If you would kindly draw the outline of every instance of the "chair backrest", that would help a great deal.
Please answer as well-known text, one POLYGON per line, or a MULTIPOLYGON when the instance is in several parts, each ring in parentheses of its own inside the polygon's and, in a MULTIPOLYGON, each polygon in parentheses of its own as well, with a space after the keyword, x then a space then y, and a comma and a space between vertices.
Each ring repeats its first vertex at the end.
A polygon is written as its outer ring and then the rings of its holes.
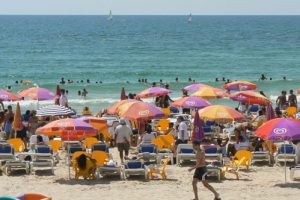
POLYGON ((237 151, 234 157, 236 159, 239 161, 242 159, 244 159, 243 163, 242 161, 241 164, 242 165, 246 165, 250 164, 250 162, 252 158, 252 153, 250 151, 244 150, 241 150, 237 151))
POLYGON ((42 194, 36 193, 27 193, 17 198, 24 200, 52 200, 52 198, 48 196, 42 194))
POLYGON ((289 144, 283 144, 283 146, 282 144, 278 150, 279 155, 280 154, 285 154, 283 153, 290 154, 295 154, 295 147, 294 149, 293 145, 289 144))
POLYGON ((51 147, 54 153, 57 153, 62 146, 62 142, 58 140, 52 140, 50 141, 49 141, 48 145, 51 147))
POLYGON ((9 144, 0 144, 0 154, 13 154, 13 149, 11 145, 9 144))
POLYGON ((85 144, 87 149, 92 149, 92 146, 93 144, 98 142, 97 138, 93 137, 88 137, 84 140, 84 144, 85 144))
POLYGON ((23 141, 19 138, 15 138, 7 140, 7 143, 11 145, 12 145, 13 148, 15 153, 19 152, 23 152, 25 150, 25 146, 23 141))
POLYGON ((249 112, 255 112, 253 113, 258 112, 259 108, 259 105, 253 104, 250 108, 249 112))
POLYGON ((168 130, 169 128, 170 121, 167 119, 160 119, 158 123, 159 129, 159 130, 164 131, 168 130))
POLYGON ((79 146, 71 146, 69 149, 69 153, 71 154, 75 154, 74 153, 79 151, 83 151, 83 147, 79 146))
POLYGON ((192 144, 179 144, 177 147, 177 152, 178 154, 182 153, 187 154, 195 154, 192 144))
POLYGON ((159 150, 164 148, 164 144, 162 140, 158 137, 154 139, 154 141, 153 139, 151 143, 155 145, 156 145, 157 149, 159 150))
POLYGON ((93 144, 91 149, 93 150, 91 151, 102 151, 108 153, 108 149, 106 145, 107 144, 101 143, 95 143, 93 144))
POLYGON ((215 125, 215 121, 206 121, 204 126, 210 126, 208 127, 213 126, 215 125))
POLYGON ((144 165, 142 161, 127 161, 125 164, 125 168, 128 169, 139 169, 144 168, 144 165))
POLYGON ((211 147, 209 147, 205 149, 205 154, 216 154, 218 151, 217 147, 213 146, 211 147))
POLYGON ((139 148, 139 152, 142 153, 156 153, 157 151, 156 145, 152 144, 141 144, 139 148))
POLYGON ((36 153, 46 153, 47 154, 52 153, 52 151, 50 147, 45 145, 38 145, 40 146, 36 146, 36 153))
POLYGON ((91 157, 96 160, 97 167, 98 166, 103 166, 108 159, 109 157, 107 153, 103 151, 93 151, 91 157))

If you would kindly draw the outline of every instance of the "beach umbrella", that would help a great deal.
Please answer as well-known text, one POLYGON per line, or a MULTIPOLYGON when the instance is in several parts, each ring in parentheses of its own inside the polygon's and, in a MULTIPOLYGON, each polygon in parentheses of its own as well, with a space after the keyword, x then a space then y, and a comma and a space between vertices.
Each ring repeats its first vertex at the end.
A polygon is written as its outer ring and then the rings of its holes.
POLYGON ((195 108, 200 109, 211 105, 211 103, 204 99, 199 97, 189 96, 187 97, 183 97, 177 100, 172 103, 171 102, 171 106, 185 108, 195 108))
POLYGON ((269 99, 268 98, 264 96, 259 93, 251 91, 241 91, 230 95, 230 99, 241 102, 241 103, 254 104, 266 105, 271 103, 269 99))
MULTIPOLYGON (((276 118, 266 122, 255 131, 255 134, 265 140, 277 141, 278 142, 283 142, 287 141, 300 140, 300 120, 289 118, 276 118)), ((286 181, 286 159, 285 161, 285 183, 286 181)), ((284 152, 286 153, 286 147, 284 144, 284 152)))
POLYGON ((194 120, 194 125, 192 135, 192 140, 201 141, 204 137, 204 129, 203 131, 204 124, 203 120, 201 120, 198 112, 196 112, 194 120))
POLYGON ((40 101, 45 100, 50 100, 54 99, 55 95, 49 90, 45 88, 33 87, 31 88, 25 89, 18 92, 19 95, 23 97, 29 98, 31 99, 40 101))
POLYGON ((145 102, 137 101, 135 102, 131 102, 124 104, 123 105, 119 107, 119 111, 118 112, 119 116, 132 120, 147 120, 155 118, 160 118, 164 116, 164 112, 153 104, 145 102))
POLYGON ((298 88, 297 93, 300 94, 300 89, 299 90, 298 88))
POLYGON ((214 121, 227 122, 244 119, 245 117, 243 114, 230 107, 221 105, 211 105, 213 106, 209 106, 198 111, 201 119, 210 121, 214 121))
POLYGON ((66 141, 73 140, 81 140, 87 137, 93 136, 97 136, 98 132, 93 126, 79 119, 66 118, 64 119, 56 120, 51 122, 44 126, 37 129, 37 133, 49 136, 60 136, 62 140, 68 140, 66 141))
POLYGON ((255 90, 257 87, 257 85, 253 83, 245 81, 239 80, 235 81, 232 81, 234 82, 228 83, 223 85, 223 88, 229 90, 241 91, 248 90, 255 90))
POLYGON ((191 94, 190 96, 200 97, 203 98, 208 99, 221 98, 230 96, 226 93, 227 92, 223 90, 218 88, 210 87, 204 87, 199 90, 191 94))
POLYGON ((108 109, 107 110, 108 113, 112 115, 114 115, 118 114, 118 110, 120 106, 126 103, 132 102, 136 102, 138 100, 132 99, 125 99, 127 100, 122 100, 116 103, 108 109))
POLYGON ((97 132, 101 132, 107 129, 108 128, 106 120, 103 120, 103 119, 91 116, 85 116, 78 119, 81 120, 91 125, 96 129, 99 131, 97 132))
POLYGON ((192 84, 190 85, 183 88, 182 87, 182 91, 197 91, 203 88, 208 87, 213 87, 206 84, 192 84))
POLYGON ((120 100, 126 100, 127 98, 126 94, 125 89, 123 86, 121 92, 120 100))
POLYGON ((149 88, 144 90, 140 93, 136 95, 136 98, 148 98, 161 96, 171 93, 171 90, 165 89, 166 88, 156 87, 151 87, 149 88))
POLYGON ((72 110, 71 109, 64 106, 58 105, 50 105, 43 107, 37 110, 37 112, 36 116, 66 116, 75 115, 76 113, 72 110))
POLYGON ((20 98, 14 94, 5 90, 1 89, 0 90, 0 101, 18 101, 22 99, 20 98))
POLYGON ((55 105, 59 105, 60 104, 59 100, 60 102, 61 90, 59 85, 57 85, 56 88, 55 103, 55 105))
POLYGON ((22 119, 20 106, 19 103, 17 103, 15 112, 14 116, 14 120, 12 125, 12 129, 16 131, 19 131, 23 129, 22 119))
POLYGON ((268 121, 275 118, 275 113, 273 107, 272 108, 272 103, 268 103, 270 104, 267 104, 266 109, 266 121, 268 121))

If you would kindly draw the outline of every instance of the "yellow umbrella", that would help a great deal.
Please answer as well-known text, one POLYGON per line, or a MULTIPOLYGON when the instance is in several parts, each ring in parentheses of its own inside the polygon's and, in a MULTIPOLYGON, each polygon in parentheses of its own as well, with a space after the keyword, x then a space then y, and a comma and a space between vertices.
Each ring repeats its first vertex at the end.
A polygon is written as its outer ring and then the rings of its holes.
POLYGON ((21 116, 21 112, 19 103, 17 103, 16 110, 14 116, 14 120, 12 126, 13 130, 18 131, 22 130, 23 128, 21 116))
POLYGON ((223 90, 218 88, 210 87, 204 87, 195 92, 190 95, 191 96, 199 97, 207 99, 219 98, 228 97, 229 95, 223 90))
POLYGON ((230 107, 221 105, 212 105, 198 111, 201 119, 211 121, 229 122, 231 121, 244 119, 245 117, 243 114, 230 107))

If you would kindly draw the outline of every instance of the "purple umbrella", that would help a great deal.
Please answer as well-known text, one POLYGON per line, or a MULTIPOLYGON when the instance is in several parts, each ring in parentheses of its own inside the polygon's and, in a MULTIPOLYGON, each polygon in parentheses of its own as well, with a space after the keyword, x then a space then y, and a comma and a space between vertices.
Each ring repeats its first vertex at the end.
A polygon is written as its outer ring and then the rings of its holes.
POLYGON ((45 100, 50 100, 54 99, 55 95, 54 93, 47 89, 45 88, 34 87, 19 91, 18 94, 23 97, 29 98, 31 99, 40 101, 45 100))
POLYGON ((211 103, 204 99, 199 97, 190 96, 186 97, 183 97, 177 100, 170 104, 175 107, 190 108, 198 108, 198 109, 206 107, 212 105, 211 103))
POLYGON ((194 126, 192 134, 192 140, 194 140, 201 141, 204 137, 204 132, 203 128, 204 126, 204 122, 200 119, 199 112, 196 112, 194 120, 194 126))
POLYGON ((268 121, 275 118, 275 114, 274 110, 272 106, 272 104, 268 104, 266 107, 266 120, 268 121))
POLYGON ((182 87, 182 91, 197 91, 203 88, 210 87, 211 87, 211 86, 204 84, 192 84, 190 85, 183 88, 182 87))

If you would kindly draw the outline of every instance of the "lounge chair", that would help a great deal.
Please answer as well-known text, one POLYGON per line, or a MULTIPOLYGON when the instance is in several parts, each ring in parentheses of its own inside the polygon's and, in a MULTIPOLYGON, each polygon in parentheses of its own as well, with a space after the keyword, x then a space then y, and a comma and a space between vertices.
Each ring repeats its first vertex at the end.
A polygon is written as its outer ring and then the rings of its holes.
MULTIPOLYGON (((169 161, 169 158, 168 157, 163 160, 161 160, 161 164, 157 164, 153 165, 145 166, 146 170, 145 168, 147 174, 147 178, 150 179, 154 179, 155 176, 154 175, 156 174, 161 176, 163 180, 167 178, 165 169, 169 161)), ((170 158, 173 159, 173 157, 170 158)))
POLYGON ((18 170, 25 170, 28 175, 30 171, 30 163, 27 161, 23 161, 16 158, 13 153, 13 149, 11 145, 9 144, 1 144, 0 147, 0 165, 6 175, 10 175, 11 171, 18 170))
POLYGON ((68 150, 68 156, 66 156, 66 162, 70 167, 71 163, 72 159, 71 159, 74 153, 79 152, 85 151, 85 150, 82 146, 78 145, 73 145, 75 146, 70 146, 68 150))
POLYGON ((92 159, 87 152, 81 151, 76 151, 72 156, 73 169, 75 173, 75 179, 79 179, 80 175, 81 176, 85 179, 95 179, 96 177, 96 168, 97 170, 96 164, 96 160, 92 159), (87 158, 86 163, 86 167, 84 170, 80 169, 77 162, 77 158, 83 154, 86 155, 87 158))
POLYGON ((14 149, 15 154, 16 153, 20 152, 24 152, 25 148, 24 142, 19 138, 14 138, 7 140, 7 143, 12 145, 14 149))
POLYGON ((294 146, 290 144, 282 144, 278 150, 277 154, 275 156, 275 163, 278 164, 280 163, 278 162, 282 162, 289 161, 295 162, 296 158, 296 155, 294 146))
POLYGON ((99 167, 98 171, 99 175, 103 176, 101 177, 108 176, 119 176, 121 180, 122 179, 126 179, 124 177, 123 170, 122 166, 118 165, 117 163, 112 160, 109 161, 104 163, 104 165, 99 167))
POLYGON ((105 143, 104 143, 96 142, 98 143, 94 143, 92 146, 91 150, 92 152, 95 151, 102 151, 108 153, 109 153, 109 150, 105 143))
POLYGON ((59 140, 53 140, 49 141, 48 145, 50 146, 53 152, 53 155, 57 162, 59 161, 59 151, 62 147, 62 142, 59 140))
POLYGON ((36 154, 33 154, 32 157, 31 165, 32 167, 32 172, 35 171, 36 168, 51 168, 51 171, 53 175, 54 173, 54 159, 52 150, 49 146, 43 145, 41 146, 37 146, 36 149, 36 154))
POLYGON ((122 168, 124 176, 125 179, 132 175, 137 176, 141 176, 141 175, 145 177, 146 180, 147 178, 147 173, 145 169, 144 164, 141 160, 127 160, 122 168))
POLYGON ((270 155, 268 151, 253 151, 252 154, 252 163, 261 161, 268 161, 269 163, 270 164, 271 164, 271 160, 270 155))
POLYGON ((242 158, 236 161, 237 160, 232 161, 230 164, 224 165, 224 167, 222 169, 222 177, 225 178, 226 178, 225 175, 226 173, 230 173, 235 175, 237 180, 239 180, 239 172, 240 166, 241 166, 244 161, 245 163, 246 158, 244 157, 242 157, 242 158))
POLYGON ((138 156, 144 159, 145 162, 150 163, 154 163, 152 162, 156 163, 157 159, 157 149, 156 145, 152 144, 140 144, 140 146, 138 148, 139 153, 138 156))
POLYGON ((295 171, 299 171, 300 173, 300 165, 294 165, 296 166, 291 166, 290 169, 290 180, 295 180, 296 179, 294 175, 295 173, 295 171))
POLYGON ((246 150, 240 150, 238 151, 237 151, 232 160, 232 163, 235 163, 239 165, 240 166, 244 166, 248 170, 251 164, 252 156, 251 152, 246 150), (244 160, 241 162, 239 161, 244 160))
POLYGON ((96 139, 98 138, 92 137, 89 137, 85 138, 85 139, 83 143, 88 151, 91 151, 93 144, 100 142, 96 139))
POLYGON ((104 164, 108 161, 109 157, 107 153, 103 151, 93 151, 91 157, 91 158, 96 160, 97 171, 96 172, 97 177, 99 178, 99 173, 100 175, 99 171, 100 167, 104 166, 104 164))
POLYGON ((176 153, 177 153, 176 157, 176 161, 177 165, 180 165, 181 163, 181 161, 187 160, 191 161, 189 160, 195 160, 196 156, 196 155, 193 148, 192 144, 180 144, 177 146, 177 150, 176 153))
POLYGON ((205 158, 207 162, 219 162, 221 165, 223 161, 223 157, 222 153, 219 153, 218 150, 217 146, 213 145, 205 147, 205 158))
POLYGON ((161 133, 162 133, 166 132, 169 128, 170 121, 167 119, 160 119, 157 125, 157 131, 161 133))

